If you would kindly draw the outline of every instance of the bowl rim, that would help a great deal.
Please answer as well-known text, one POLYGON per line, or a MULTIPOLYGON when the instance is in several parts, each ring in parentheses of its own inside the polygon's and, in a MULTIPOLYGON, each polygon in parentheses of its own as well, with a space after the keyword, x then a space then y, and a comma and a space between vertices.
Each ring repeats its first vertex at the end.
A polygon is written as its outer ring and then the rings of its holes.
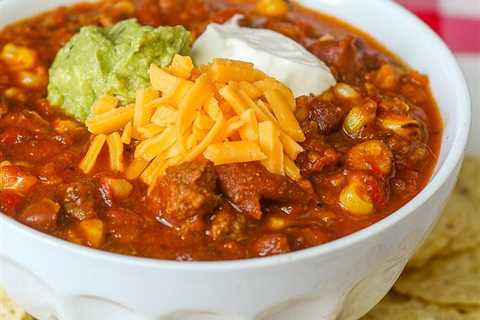
MULTIPOLYGON (((240 270, 255 268, 255 269, 281 265, 324 255, 355 245, 372 237, 400 222, 431 198, 448 179, 462 160, 467 141, 471 123, 471 102, 467 84, 462 72, 452 52, 436 33, 421 20, 395 1, 376 1, 374 5, 397 11, 399 18, 410 24, 416 24, 424 33, 428 35, 436 48, 440 50, 439 54, 445 56, 447 64, 452 71, 451 82, 456 83, 455 91, 457 91, 461 114, 458 119, 458 127, 455 131, 451 150, 446 157, 443 163, 422 191, 402 207, 383 219, 361 230, 335 240, 313 247, 274 256, 266 257, 235 260, 207 261, 180 261, 131 256, 99 250, 76 244, 54 237, 26 226, 5 215, 0 214, 0 225, 7 224, 17 232, 23 233, 26 237, 32 237, 34 241, 39 241, 58 250, 62 249, 71 254, 101 260, 102 262, 157 269, 173 269, 185 271, 240 270)), ((9 0, 5 0, 3 5, 9 4, 9 0)), ((444 144, 445 136, 443 136, 441 148, 444 144)), ((362 31, 362 27, 354 26, 358 29, 362 31)), ((331 0, 324 0, 328 3, 331 0)))

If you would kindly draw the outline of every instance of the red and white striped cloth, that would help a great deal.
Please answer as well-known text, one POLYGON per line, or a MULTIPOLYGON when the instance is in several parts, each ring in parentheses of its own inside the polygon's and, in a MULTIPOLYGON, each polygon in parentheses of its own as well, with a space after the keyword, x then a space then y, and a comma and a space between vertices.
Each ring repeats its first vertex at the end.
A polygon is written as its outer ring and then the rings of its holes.
POLYGON ((476 54, 480 54, 480 0, 399 0, 400 3, 412 11, 421 18, 434 30, 442 37, 452 50, 459 53, 476 54))
POLYGON ((480 137, 480 93, 480 0, 396 0, 421 18, 435 31, 442 37, 447 44, 454 52, 464 72, 470 87, 473 105, 473 120, 477 125, 473 125, 471 138, 475 136, 476 144, 480 137))

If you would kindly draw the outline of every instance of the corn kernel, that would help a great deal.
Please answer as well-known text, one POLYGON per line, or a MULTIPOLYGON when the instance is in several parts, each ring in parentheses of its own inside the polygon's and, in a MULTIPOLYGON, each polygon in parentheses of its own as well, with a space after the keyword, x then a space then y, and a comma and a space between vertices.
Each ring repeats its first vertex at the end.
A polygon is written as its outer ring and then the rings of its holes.
POLYGON ((124 15, 131 16, 135 13, 135 7, 133 3, 129 1, 120 1, 116 3, 112 6, 112 10, 115 16, 120 16, 124 15))
POLYGON ((12 68, 18 70, 25 70, 33 68, 37 62, 37 55, 35 51, 29 48, 21 46, 18 46, 12 43, 9 43, 4 46, 0 55, 0 58, 12 68))
POLYGON ((359 98, 360 96, 356 89, 345 83, 338 83, 334 88, 334 92, 337 97, 341 99, 344 99, 351 100, 359 98))
POLYGON ((104 178, 103 180, 104 184, 108 186, 108 187, 111 191, 114 198, 119 199, 124 199, 128 197, 133 189, 133 187, 131 183, 124 179, 104 178))
POLYGON ((364 126, 368 124, 369 120, 360 107, 353 107, 349 112, 345 118, 343 127, 346 133, 350 135, 358 134, 364 126))
POLYGON ((399 79, 399 75, 397 69, 396 69, 392 66, 388 64, 384 64, 378 71, 376 76, 375 81, 377 85, 378 86, 383 89, 388 90, 395 88, 397 86, 399 79))
POLYGON ((23 102, 26 101, 27 97, 25 93, 22 89, 15 87, 10 87, 4 91, 4 96, 10 99, 19 101, 23 102))
POLYGON ((79 228, 83 234, 86 240, 88 245, 92 247, 100 247, 104 240, 104 225, 102 221, 98 219, 87 219, 89 220, 84 220, 79 224, 79 228))
POLYGON ((29 71, 20 71, 18 74, 18 81, 23 87, 30 88, 38 88, 45 84, 46 83, 46 79, 45 75, 39 74, 29 71))
POLYGON ((267 225, 269 229, 276 231, 278 231, 286 228, 287 226, 288 228, 288 221, 285 219, 281 217, 277 216, 270 216, 267 221, 267 225))
POLYGON ((392 131, 399 136, 408 137, 416 136, 420 134, 420 126, 418 122, 414 119, 405 116, 393 114, 388 114, 379 118, 378 121, 379 124, 383 129, 392 131))
POLYGON ((359 186, 354 183, 350 183, 341 191, 339 199, 341 206, 352 214, 357 215, 368 215, 373 213, 374 209, 373 204, 367 195, 360 195, 359 190, 359 186))
POLYGON ((265 16, 279 18, 285 16, 288 12, 289 8, 287 3, 283 0, 259 0, 257 3, 256 7, 256 11, 260 14, 265 16))

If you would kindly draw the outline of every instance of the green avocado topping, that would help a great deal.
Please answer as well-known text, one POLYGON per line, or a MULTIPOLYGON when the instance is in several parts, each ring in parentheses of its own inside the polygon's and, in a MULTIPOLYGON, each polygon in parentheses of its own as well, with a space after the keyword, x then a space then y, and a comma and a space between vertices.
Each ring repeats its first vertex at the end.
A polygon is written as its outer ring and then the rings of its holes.
POLYGON ((149 67, 153 63, 163 67, 169 66, 175 54, 189 55, 191 38, 189 32, 182 26, 169 27, 165 26, 157 28, 139 25, 133 18, 118 23, 111 27, 105 28, 94 26, 83 27, 58 53, 49 71, 48 99, 53 106, 58 106, 66 113, 83 122, 90 116, 92 107, 97 98, 103 95, 112 95, 118 98, 123 105, 134 101, 136 89, 148 87, 150 82, 148 73, 149 67))

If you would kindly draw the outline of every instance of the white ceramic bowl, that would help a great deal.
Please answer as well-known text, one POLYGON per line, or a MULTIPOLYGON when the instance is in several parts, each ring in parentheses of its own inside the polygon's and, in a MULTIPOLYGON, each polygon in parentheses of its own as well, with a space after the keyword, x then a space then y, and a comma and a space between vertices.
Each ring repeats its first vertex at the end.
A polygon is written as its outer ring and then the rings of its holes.
MULTIPOLYGON (((428 185, 416 198, 387 218, 359 232, 321 246, 297 252, 266 258, 227 262, 200 262, 190 263, 144 259, 117 255, 93 250, 58 240, 30 229, 0 214, 0 283, 20 305, 40 319, 85 320, 105 319, 120 320, 211 320, 215 319, 242 320, 309 320, 358 319, 386 294, 402 270, 414 250, 426 236, 439 214, 446 199, 454 184, 463 155, 470 124, 470 102, 464 79, 451 53, 438 37, 419 20, 393 2, 382 0, 303 0, 302 3, 346 20, 371 34, 415 68, 428 75, 445 123, 442 151, 435 174, 428 185)), ((25 0, 4 0, 0 5, 0 26, 60 5, 76 2, 65 0, 33 1, 25 0)))

